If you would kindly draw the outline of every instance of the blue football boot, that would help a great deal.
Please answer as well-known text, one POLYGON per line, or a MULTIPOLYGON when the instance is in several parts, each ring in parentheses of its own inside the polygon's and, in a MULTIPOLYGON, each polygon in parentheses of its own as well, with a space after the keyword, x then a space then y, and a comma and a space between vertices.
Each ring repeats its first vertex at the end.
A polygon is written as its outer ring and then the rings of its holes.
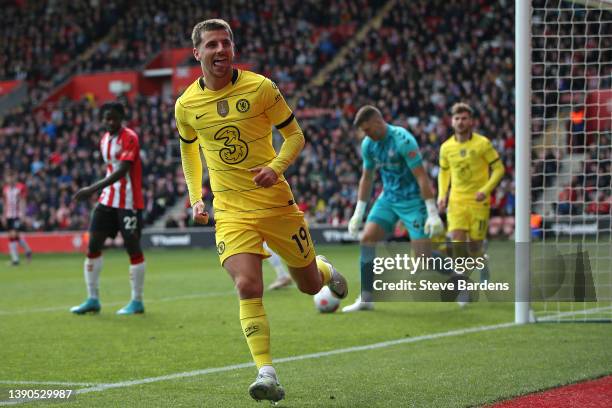
POLYGON ((144 312, 144 306, 142 301, 132 300, 128 303, 128 304, 116 312, 116 314, 120 315, 124 315, 143 314, 144 312))
POLYGON ((81 315, 83 314, 90 313, 95 314, 99 313, 101 309, 101 305, 98 299, 89 298, 84 302, 77 306, 72 307, 70 310, 72 313, 81 315))

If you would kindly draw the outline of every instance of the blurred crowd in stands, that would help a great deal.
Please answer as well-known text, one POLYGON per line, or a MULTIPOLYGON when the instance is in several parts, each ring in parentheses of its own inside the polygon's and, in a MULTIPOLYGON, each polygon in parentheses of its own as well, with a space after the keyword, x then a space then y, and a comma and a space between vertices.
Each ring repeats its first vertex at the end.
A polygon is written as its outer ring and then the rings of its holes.
MULTIPOLYGON (((513 217, 515 208, 514 162, 514 3, 508 0, 448 1, 402 1, 375 26, 373 17, 386 1, 349 0, 331 1, 267 0, 258 2, 207 0, 200 2, 191 0, 85 1, 50 0, 38 2, 10 1, 1 17, 3 36, 0 53, 0 79, 27 79, 31 90, 31 103, 4 116, 0 130, 0 157, 3 169, 16 169, 29 189, 27 228, 37 230, 85 228, 91 204, 77 205, 69 200, 77 188, 103 176, 97 144, 101 134, 96 116, 98 100, 61 101, 47 110, 32 114, 32 108, 45 92, 72 73, 142 67, 163 48, 191 47, 190 30, 197 20, 214 17, 228 18, 234 30, 238 62, 244 62, 277 82, 293 105, 308 142, 298 160, 286 173, 298 204, 312 222, 344 225, 352 215, 361 168, 360 143, 351 124, 356 109, 367 103, 378 105, 388 121, 408 128, 419 141, 427 170, 435 186, 439 146, 451 133, 449 109, 454 102, 466 101, 476 109, 476 131, 489 137, 500 154, 507 173, 492 196, 492 216, 513 217), (307 84, 345 46, 346 56, 316 87, 307 84), (362 40, 355 39, 355 34, 369 23, 373 25, 362 40)), ((140 97, 126 102, 129 123, 141 136, 147 225, 156 219, 185 194, 176 141, 172 98, 140 97)), ((560 200, 557 212, 605 212, 606 206, 572 205, 572 200, 607 201, 609 214, 610 149, 589 149, 584 173, 567 192, 569 208, 560 200)), ((568 72, 555 80, 543 80, 551 64, 535 65, 534 70, 534 108, 534 135, 543 132, 548 118, 559 115, 559 109, 543 109, 544 103, 558 103, 560 92, 580 85, 569 77, 582 78, 583 87, 600 86, 585 79, 601 74, 585 70, 568 72)), ((533 155, 533 187, 554 186, 560 158, 559 150, 551 149, 533 155)), ((542 59, 559 57, 545 51, 560 45, 544 38, 534 46, 542 59)), ((168 219, 168 226, 186 226, 188 210, 184 215, 168 219)), ((560 34, 572 34, 570 24, 559 24, 560 34)), ((205 181, 205 199, 210 203, 212 197, 205 181)), ((609 136, 599 143, 611 145, 609 136)))
MULTIPOLYGON (((179 0, 171 2, 163 0, 108 0, 54 0, 38 1, 17 0, 3 2, 3 11, 0 17, 2 40, 0 44, 0 80, 20 79, 29 82, 29 104, 33 106, 40 102, 49 92, 72 74, 127 69, 141 69, 163 49, 191 47, 191 29, 196 22, 206 18, 226 18, 233 28, 237 49, 237 62, 249 63, 256 72, 266 72, 282 84, 286 93, 290 95, 296 86, 308 80, 331 59, 348 38, 371 19, 385 0, 271 0, 261 1, 179 0)), ((184 63, 196 63, 191 58, 184 63)))
MULTIPOLYGON (((99 140, 104 132, 100 126, 98 110, 91 100, 84 99, 76 102, 65 100, 57 104, 48 117, 43 112, 33 115, 27 112, 6 117, 0 132, 0 161, 3 175, 9 168, 18 172, 20 181, 26 184, 28 191, 25 226, 29 230, 78 230, 87 228, 90 212, 97 198, 93 196, 90 202, 75 203, 70 199, 79 188, 105 176, 105 166, 99 152, 99 140)), ((143 184, 145 200, 144 222, 149 225, 178 199, 184 195, 186 190, 180 169, 172 158, 170 143, 177 137, 173 127, 174 113, 174 100, 162 100, 156 97, 149 98, 139 97, 130 102, 124 99, 129 119, 126 124, 137 131, 140 137, 141 156, 143 164, 143 184)))
POLYGON ((362 104, 373 103, 382 111, 388 121, 406 127, 417 137, 432 181, 437 180, 439 147, 451 133, 449 108, 454 102, 467 101, 477 112, 476 130, 489 137, 500 154, 506 167, 506 175, 493 196, 492 209, 494 215, 514 215, 514 146, 513 83, 514 67, 513 16, 510 4, 494 1, 464 2, 440 2, 414 1, 396 9, 383 20, 380 28, 371 31, 364 41, 353 46, 345 61, 330 74, 325 86, 305 88, 298 96, 297 108, 324 107, 332 111, 326 117, 310 121, 306 127, 309 140, 307 151, 292 170, 300 185, 308 188, 295 189, 301 196, 297 199, 317 222, 345 223, 350 216, 356 197, 356 186, 361 170, 357 139, 351 124, 355 112, 362 104), (326 202, 321 202, 321 185, 308 179, 334 180, 338 186, 328 190, 333 192, 326 202))

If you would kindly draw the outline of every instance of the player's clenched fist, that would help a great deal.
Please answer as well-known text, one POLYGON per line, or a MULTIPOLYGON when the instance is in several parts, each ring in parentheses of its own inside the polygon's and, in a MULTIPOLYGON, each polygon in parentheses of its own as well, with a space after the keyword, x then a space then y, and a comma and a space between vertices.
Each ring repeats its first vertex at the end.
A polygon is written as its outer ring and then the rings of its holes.
POLYGON ((253 180, 255 184, 261 187, 270 187, 275 184, 278 180, 278 176, 271 167, 263 167, 259 168, 255 168, 250 170, 250 171, 254 176, 253 180))
POLYGON ((204 225, 208 224, 209 218, 208 212, 204 210, 206 209, 204 204, 201 200, 193 204, 192 208, 193 220, 195 224, 204 225))

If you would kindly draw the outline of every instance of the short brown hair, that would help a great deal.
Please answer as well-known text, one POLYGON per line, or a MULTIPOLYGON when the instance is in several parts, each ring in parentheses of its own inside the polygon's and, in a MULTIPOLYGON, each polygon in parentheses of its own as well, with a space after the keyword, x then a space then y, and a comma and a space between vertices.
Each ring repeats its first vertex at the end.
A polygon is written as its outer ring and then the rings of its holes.
POLYGON ((195 25, 192 32, 192 41, 195 49, 199 46, 202 40, 201 36, 203 32, 221 30, 225 30, 229 33, 230 39, 233 43, 233 33, 229 24, 225 20, 219 19, 210 19, 199 22, 195 25))
POLYGON ((451 113, 453 116, 457 114, 464 113, 468 113, 470 117, 472 117, 474 113, 473 108, 472 110, 471 106, 466 103, 462 102, 458 102, 453 105, 451 109, 451 113))
POLYGON ((363 123, 368 121, 372 118, 376 116, 382 118, 382 114, 379 109, 374 106, 370 105, 365 105, 358 110, 355 116, 353 124, 356 127, 360 127, 363 123))

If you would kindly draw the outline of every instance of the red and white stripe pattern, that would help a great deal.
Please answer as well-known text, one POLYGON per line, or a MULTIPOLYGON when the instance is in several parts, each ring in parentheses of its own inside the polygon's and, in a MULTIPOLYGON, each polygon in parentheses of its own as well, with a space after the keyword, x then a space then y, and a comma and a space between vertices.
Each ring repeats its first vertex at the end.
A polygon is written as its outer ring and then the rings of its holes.
POLYGON ((27 195, 27 191, 26 186, 22 183, 18 182, 13 184, 6 184, 3 188, 4 217, 9 218, 21 218, 24 216, 26 195, 27 195))
POLYGON ((139 151, 139 143, 137 134, 131 129, 123 127, 119 131, 117 136, 110 135, 107 131, 103 136, 100 143, 100 148, 103 159, 107 165, 106 174, 107 177, 119 167, 121 161, 132 161, 131 171, 128 174, 111 185, 105 187, 99 199, 100 203, 113 208, 130 209, 144 209, 144 204, 142 190, 142 169, 139 151))

